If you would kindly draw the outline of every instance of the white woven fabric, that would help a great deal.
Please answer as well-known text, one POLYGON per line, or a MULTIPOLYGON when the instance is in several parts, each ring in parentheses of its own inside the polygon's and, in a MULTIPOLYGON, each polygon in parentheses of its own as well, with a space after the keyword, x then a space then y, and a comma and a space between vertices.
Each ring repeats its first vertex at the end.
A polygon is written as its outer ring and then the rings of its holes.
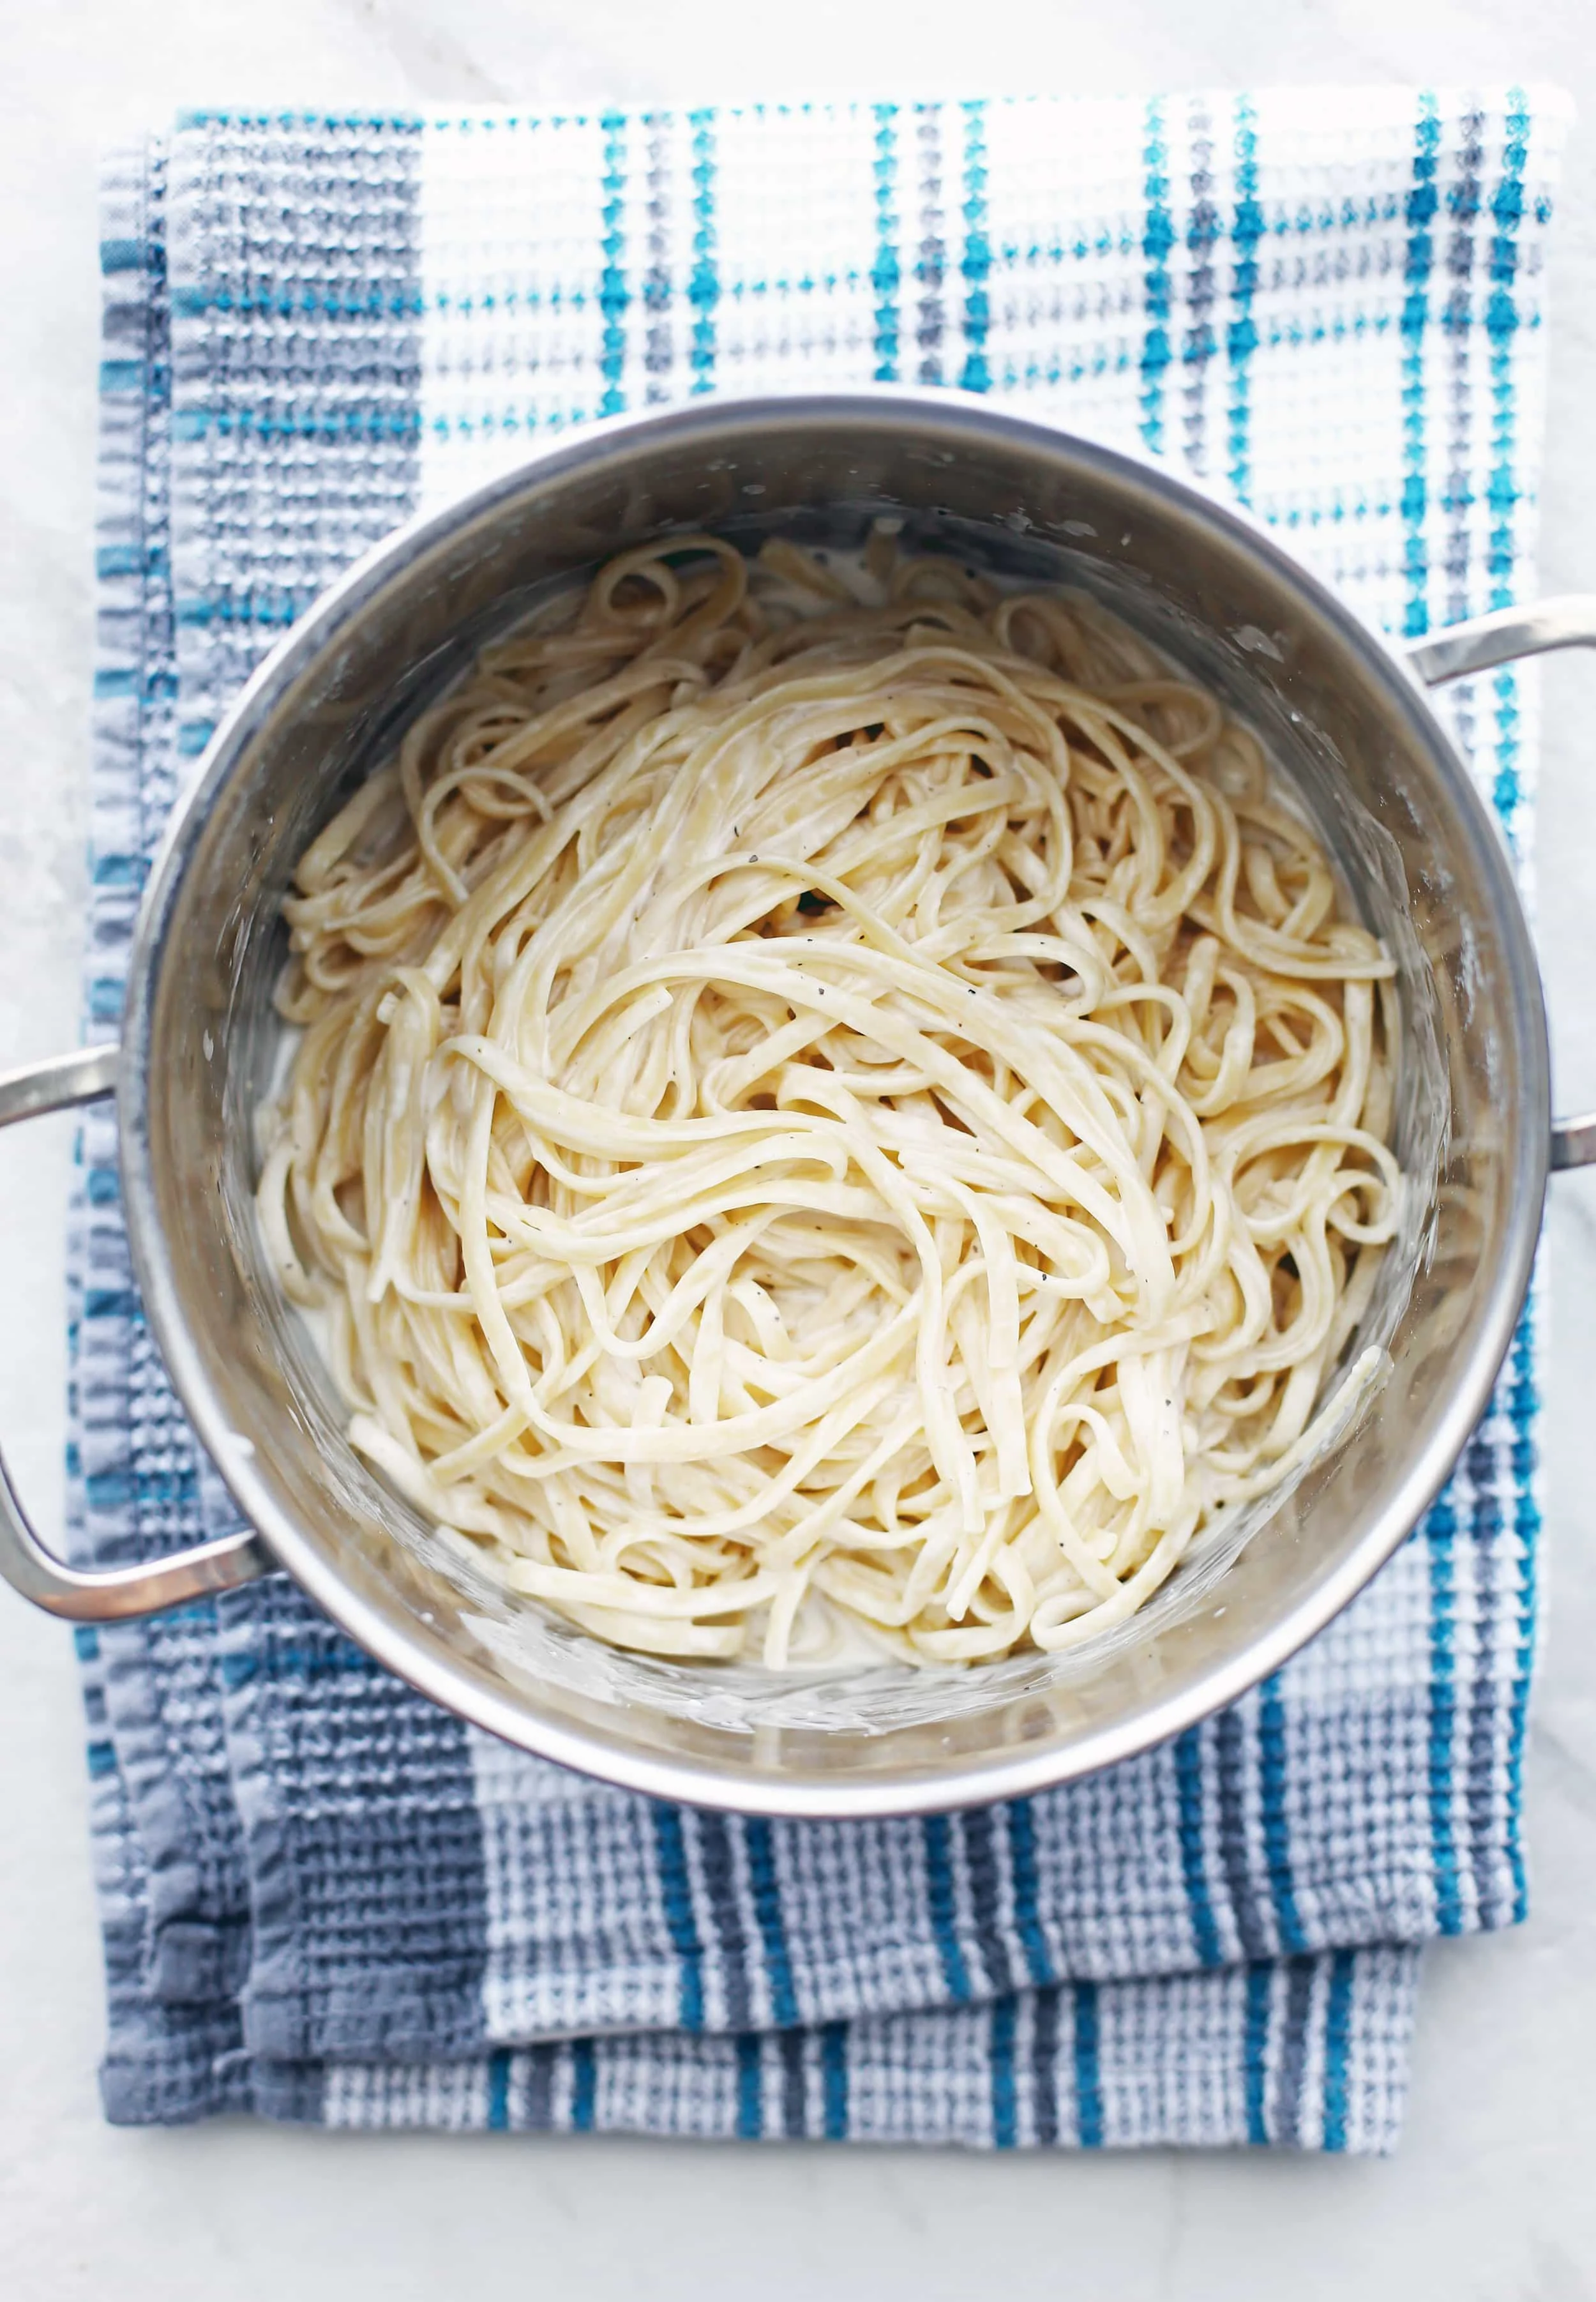
MULTIPOLYGON (((963 385, 1171 460, 1240 495, 1376 624, 1412 634, 1532 590, 1544 344, 1541 271, 1563 108, 1519 92, 1314 91, 1120 103, 973 102, 542 118, 198 118, 114 165, 108 181, 92 1023, 115 1022, 133 904, 165 808, 229 697, 280 630, 365 543, 573 424, 699 392, 875 380, 963 385)), ((229 2106, 349 2124, 553 2125, 999 2143, 1286 2142, 1327 2149, 1389 2147, 1400 2115, 1417 1944, 1519 1916, 1518 1771, 1534 1632, 1533 1341, 1526 1320, 1491 1407, 1446 1494, 1377 1583, 1312 1649, 1238 1707, 1164 1750, 1065 1792, 927 1824, 783 1827, 695 1814, 605 1792, 490 1743, 379 1674, 279 1578, 171 1619, 84 1639, 112 2012, 106 2104, 119 2119, 187 2118, 229 2106)), ((75 1452, 81 1548, 100 1558, 156 1550, 226 1517, 145 1335, 116 1205, 112 1123, 86 1130, 75 1452)), ((1526 873, 1534 764, 1530 690, 1510 671, 1454 693, 1458 731, 1526 873)))

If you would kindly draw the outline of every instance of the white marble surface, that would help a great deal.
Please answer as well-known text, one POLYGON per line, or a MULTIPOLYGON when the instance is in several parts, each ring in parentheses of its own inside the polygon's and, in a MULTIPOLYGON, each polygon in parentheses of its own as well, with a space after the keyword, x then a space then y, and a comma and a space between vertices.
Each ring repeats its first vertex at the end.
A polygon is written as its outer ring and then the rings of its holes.
MULTIPOLYGON (((1444 1947, 1427 1961, 1408 2137, 1394 2162, 1361 2165, 1261 2156, 986 2159, 887 2152, 494 2138, 332 2137, 235 2124, 185 2132, 111 2132, 98 2120, 101 1987, 86 1844, 82 1724, 69 1641, 19 1602, 0 1603, 0 2293, 21 2302, 379 2296, 394 2302, 484 2291, 637 2298, 955 2297, 996 2286, 1015 2300, 1070 2290, 1130 2302, 1448 2296, 1480 2302, 1577 2302, 1596 2286, 1596 1473, 1588 1456, 1596 1363, 1596 1177, 1557 1186, 1548 1228, 1555 1335, 1546 1412, 1547 1609, 1527 1778, 1535 1916, 1516 1936, 1444 1947)), ((1555 79, 1574 90, 1591 122, 1572 148, 1555 265, 1555 343, 1542 563, 1547 589, 1596 588, 1596 44, 1590 0, 1017 0, 987 10, 961 0, 15 0, 0 29, 0 1065, 69 1046, 76 1038, 89 668, 97 149, 188 103, 627 100, 966 88, 1079 91, 1291 80, 1555 79)), ((68 1129, 58 1121, 0 1141, 0 1423, 9 1457, 47 1525, 59 1515, 63 1377, 61 1232, 68 1129)), ((1563 1101, 1596 1104, 1596 801, 1588 796, 1596 668, 1562 662, 1548 673, 1540 928, 1563 1101)))

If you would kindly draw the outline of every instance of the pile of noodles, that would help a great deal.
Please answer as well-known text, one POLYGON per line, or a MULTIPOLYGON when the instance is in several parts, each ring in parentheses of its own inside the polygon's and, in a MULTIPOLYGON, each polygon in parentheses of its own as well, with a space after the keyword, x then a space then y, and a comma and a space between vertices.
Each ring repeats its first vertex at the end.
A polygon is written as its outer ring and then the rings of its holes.
POLYGON ((1278 1485, 1314 1442, 1314 1409, 1359 1319, 1396 1216, 1391 968, 1374 937, 1343 918, 1322 849, 1275 790, 1256 738, 1088 601, 992 585, 878 536, 851 568, 769 544, 756 565, 710 537, 630 552, 491 647, 311 845, 284 908, 292 942, 280 1011, 302 1030, 285 1094, 267 1113, 259 1212, 285 1287, 312 1313, 360 1450, 422 1511, 522 1592, 612 1642, 664 1655, 810 1663, 844 1653, 961 1663, 1074 1643, 1138 1609, 1220 1510, 1278 1485))

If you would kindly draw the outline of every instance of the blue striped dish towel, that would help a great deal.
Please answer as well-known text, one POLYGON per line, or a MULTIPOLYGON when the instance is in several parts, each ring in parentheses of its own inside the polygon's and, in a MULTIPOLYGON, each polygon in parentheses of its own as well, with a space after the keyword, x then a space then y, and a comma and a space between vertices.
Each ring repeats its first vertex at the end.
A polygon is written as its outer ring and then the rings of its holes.
MULTIPOLYGON (((1444 1496, 1378 1581, 1314 1647, 1234 1709, 1133 1763, 1051 1795, 928 1821, 769 1825, 648 1803, 520 1756, 430 1706, 374 1667, 281 1577, 155 1620, 80 1634, 110 2003, 104 2101, 116 2121, 174 2121, 232 2109, 336 2125, 548 2128, 1008 2145, 1254 2144, 1384 2150, 1400 2124, 1419 1945, 1521 1915, 1520 1764, 1535 1618, 1534 1343, 1526 1318, 1491 1407, 1444 1496)), ((320 587, 395 523, 588 417, 710 391, 881 380, 963 386, 1156 454, 1235 491, 1379 625, 1410 634, 1532 591, 1544 349, 1542 265, 1564 106, 1522 92, 1312 91, 1121 102, 979 101, 547 115, 197 115, 113 160, 106 176, 90 1029, 114 1031, 135 905, 163 820, 231 692, 320 587)), ((134 1558, 231 1524, 232 1507, 184 1425, 139 1312, 119 1211, 113 1114, 86 1122, 75 1230, 72 1495, 81 1557, 134 1558)), ((1454 692, 1457 729, 1526 870, 1533 767, 1531 688, 1511 670, 1454 692)))

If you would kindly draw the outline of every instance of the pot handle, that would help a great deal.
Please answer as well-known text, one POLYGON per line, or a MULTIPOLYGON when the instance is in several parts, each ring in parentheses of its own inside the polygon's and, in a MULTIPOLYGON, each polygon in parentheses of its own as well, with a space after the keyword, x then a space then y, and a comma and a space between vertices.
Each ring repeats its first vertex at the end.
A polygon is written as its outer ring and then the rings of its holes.
MULTIPOLYGON (((1489 670, 1525 656, 1568 647, 1596 647, 1596 593, 1556 596, 1523 608, 1508 608, 1451 626, 1405 649, 1406 662, 1426 685, 1432 686, 1489 670)), ((1596 1111, 1553 1122, 1550 1162, 1553 1172, 1596 1164, 1596 1111)))
MULTIPOLYGON (((82 1570, 58 1559, 38 1539, 0 1458, 0 1576, 32 1602, 57 1617, 78 1622, 104 1622, 147 1615, 248 1581, 270 1570, 272 1562, 252 1530, 242 1529, 148 1563, 82 1570)), ((88 1049, 0 1075, 0 1126, 101 1097, 114 1091, 119 1049, 113 1046, 88 1049)))

